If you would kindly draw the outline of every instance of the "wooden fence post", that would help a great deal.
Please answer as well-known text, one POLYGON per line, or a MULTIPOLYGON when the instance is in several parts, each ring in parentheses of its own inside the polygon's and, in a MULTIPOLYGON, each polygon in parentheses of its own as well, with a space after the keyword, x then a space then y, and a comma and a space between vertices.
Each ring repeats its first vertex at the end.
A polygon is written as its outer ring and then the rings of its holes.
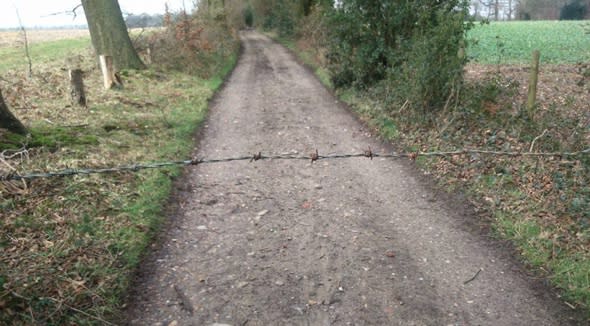
POLYGON ((114 87, 122 87, 122 82, 118 74, 114 71, 113 60, 112 56, 100 55, 99 57, 100 61, 100 65, 103 77, 105 89, 110 89, 114 87))
POLYGON ((532 56, 533 54, 533 59, 530 73, 528 89, 527 110, 530 119, 534 118, 534 113, 536 102, 537 89, 539 69, 540 55, 539 50, 534 50, 532 56))
POLYGON ((83 78, 83 71, 78 68, 69 70, 70 84, 70 89, 72 104, 81 106, 86 107, 87 102, 86 101, 83 78))

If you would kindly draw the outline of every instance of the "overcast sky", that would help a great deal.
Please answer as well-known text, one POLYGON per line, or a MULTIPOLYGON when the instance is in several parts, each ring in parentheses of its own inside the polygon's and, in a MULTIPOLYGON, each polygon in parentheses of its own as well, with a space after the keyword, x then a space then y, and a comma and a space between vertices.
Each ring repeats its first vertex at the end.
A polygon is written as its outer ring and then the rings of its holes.
MULTIPOLYGON (((78 17, 74 20, 72 15, 63 14, 57 15, 51 14, 70 10, 80 3, 80 0, 0 0, 0 28, 18 27, 19 25, 16 13, 17 8, 22 21, 25 27, 46 26, 81 25, 87 24, 81 7, 78 11, 78 17)), ((168 3, 171 10, 176 11, 180 10, 183 6, 183 0, 119 0, 122 11, 135 14, 147 13, 151 14, 164 12, 165 4, 168 3)), ((184 0, 188 9, 192 7, 193 0, 184 0)))

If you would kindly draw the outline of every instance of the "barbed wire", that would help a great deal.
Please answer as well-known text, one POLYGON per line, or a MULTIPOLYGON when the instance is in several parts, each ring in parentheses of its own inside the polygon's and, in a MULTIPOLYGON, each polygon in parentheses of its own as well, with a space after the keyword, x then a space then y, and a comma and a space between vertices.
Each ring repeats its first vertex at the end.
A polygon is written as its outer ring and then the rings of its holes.
POLYGON ((414 160, 419 157, 440 157, 460 155, 486 155, 516 157, 575 157, 590 154, 590 148, 581 151, 573 152, 522 152, 496 151, 473 149, 464 149, 453 151, 412 152, 396 153, 397 152, 383 154, 373 152, 370 148, 362 153, 348 154, 336 154, 320 155, 317 150, 309 155, 279 154, 280 155, 263 155, 261 151, 254 155, 214 159, 196 159, 124 165, 112 167, 98 168, 67 169, 50 172, 36 172, 20 174, 15 172, 11 172, 6 174, 0 174, 0 181, 15 181, 81 175, 100 174, 122 172, 136 172, 148 169, 156 169, 177 166, 191 166, 205 164, 212 164, 245 161, 253 162, 261 160, 308 160, 312 163, 321 160, 359 158, 359 157, 372 159, 375 158, 408 158, 414 160))

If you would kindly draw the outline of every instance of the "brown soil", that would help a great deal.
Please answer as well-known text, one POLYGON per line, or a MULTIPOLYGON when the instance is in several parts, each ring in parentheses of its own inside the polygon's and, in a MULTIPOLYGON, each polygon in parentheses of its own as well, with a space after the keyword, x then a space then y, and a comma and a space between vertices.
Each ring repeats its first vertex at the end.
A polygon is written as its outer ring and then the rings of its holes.
MULTIPOLYGON (((27 39, 29 43, 36 43, 83 37, 89 36, 89 31, 86 29, 69 29, 47 30, 36 30, 27 30, 27 39)), ((24 41, 23 35, 21 31, 0 31, 0 48, 22 46, 24 41)))
MULTIPOLYGON (((135 325, 211 325, 216 323, 232 325, 555 325, 576 324, 575 315, 560 302, 552 291, 526 275, 507 250, 485 236, 477 226, 477 217, 458 201, 433 192, 412 167, 400 161, 356 158, 347 160, 239 162, 196 166, 178 182, 177 206, 157 248, 143 264, 128 305, 128 324, 135 325)), ((199 157, 233 157, 255 152, 308 154, 318 147, 320 154, 361 152, 369 146, 379 152, 392 151, 391 147, 378 141, 304 68, 281 46, 254 32, 244 32, 242 36, 244 52, 233 74, 214 102, 197 153, 199 157)))

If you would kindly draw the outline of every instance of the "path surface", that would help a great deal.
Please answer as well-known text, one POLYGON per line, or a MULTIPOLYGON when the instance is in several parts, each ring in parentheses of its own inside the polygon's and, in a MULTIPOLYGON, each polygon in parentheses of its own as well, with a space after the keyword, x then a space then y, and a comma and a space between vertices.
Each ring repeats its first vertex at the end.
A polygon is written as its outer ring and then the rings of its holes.
MULTIPOLYGON (((574 324, 569 313, 548 289, 535 284, 503 249, 477 232, 467 208, 452 203, 428 188, 406 164, 392 160, 354 158, 345 160, 320 161, 312 164, 308 161, 282 161, 238 162, 199 166, 190 170, 178 191, 178 208, 158 250, 144 264, 137 289, 129 305, 129 324, 134 325, 279 325, 555 325, 574 324), (481 270, 474 280, 463 284, 481 270)), ((380 152, 392 150, 376 140, 281 46, 254 32, 242 33, 244 53, 230 79, 215 101, 198 150, 199 158, 232 157, 257 152, 309 154, 317 147, 323 154, 361 152, 370 146, 380 152)))

